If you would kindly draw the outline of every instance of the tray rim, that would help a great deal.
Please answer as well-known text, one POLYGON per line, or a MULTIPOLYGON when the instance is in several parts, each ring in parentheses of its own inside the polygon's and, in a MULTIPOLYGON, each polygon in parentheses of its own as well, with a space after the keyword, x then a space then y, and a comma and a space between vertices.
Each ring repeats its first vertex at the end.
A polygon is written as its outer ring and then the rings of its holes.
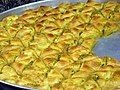
MULTIPOLYGON (((16 14, 17 14, 16 10, 17 10, 21 9, 26 8, 20 12, 17 12, 20 13, 21 13, 27 10, 32 9, 38 8, 40 6, 42 6, 37 4, 47 3, 45 2, 50 2, 63 3, 65 2, 68 3, 72 1, 75 2, 84 2, 85 3, 89 0, 42 0, 40 1, 34 2, 26 4, 16 7, 10 9, 2 12, 0 14, 0 20, 1 22, 3 18, 4 19, 6 17, 15 13, 16 14), (36 5, 35 7, 31 7, 29 6, 33 6, 36 5), (14 13, 12 13, 13 11, 14 13), (37 6, 37 5, 38 5, 39 6, 37 6)), ((55 6, 53 5, 52 5, 53 7, 55 6)), ((109 0, 104 0, 107 1, 109 0)), ((46 4, 45 6, 47 6, 46 4)), ((100 0, 98 0, 98 1, 99 1, 100 0)), ((44 6, 44 5, 43 4, 43 6, 44 6)), ((48 4, 48 6, 49 6, 49 5, 48 4)), ((20 14, 18 14, 18 15, 19 15, 20 14)))
MULTIPOLYGON (((2 12, 0 14, 0 21, 4 18, 10 15, 8 14, 8 15, 4 17, 4 15, 10 12, 14 11, 18 9, 19 9, 30 6, 34 5, 39 4, 50 1, 54 1, 52 0, 41 0, 43 1, 39 1, 26 4, 16 7, 10 9, 2 12)), ((28 10, 27 8, 26 10, 28 10)), ((24 11, 25 11, 25 10, 24 9, 24 11)))

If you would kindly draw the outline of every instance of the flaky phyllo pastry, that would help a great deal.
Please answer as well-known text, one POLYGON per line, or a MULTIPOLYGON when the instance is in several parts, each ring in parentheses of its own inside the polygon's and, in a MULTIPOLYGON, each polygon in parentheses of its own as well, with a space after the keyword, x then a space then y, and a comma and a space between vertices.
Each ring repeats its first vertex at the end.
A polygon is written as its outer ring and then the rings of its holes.
POLYGON ((120 86, 120 62, 112 58, 108 57, 101 58, 97 56, 93 53, 92 49, 96 43, 99 38, 108 36, 117 31, 120 30, 120 4, 115 2, 100 3, 92 2, 85 3, 78 3, 72 4, 68 3, 64 4, 60 4, 57 8, 54 8, 46 6, 41 6, 40 8, 33 10, 29 10, 25 11, 22 15, 15 15, 9 16, 4 19, 0 22, 0 80, 19 85, 46 90, 117 90, 120 86))

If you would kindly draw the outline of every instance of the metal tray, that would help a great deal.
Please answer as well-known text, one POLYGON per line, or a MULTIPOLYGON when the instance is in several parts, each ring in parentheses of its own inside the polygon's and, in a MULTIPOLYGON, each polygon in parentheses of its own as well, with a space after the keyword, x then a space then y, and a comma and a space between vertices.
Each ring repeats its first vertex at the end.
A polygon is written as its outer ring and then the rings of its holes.
MULTIPOLYGON (((11 9, 4 12, 0 13, 0 21, 4 18, 10 15, 17 14, 18 15, 22 14, 25 10, 38 8, 40 6, 52 6, 54 8, 58 6, 58 4, 67 2, 71 3, 82 2, 86 3, 88 0, 43 0, 45 1, 40 1, 28 4, 24 5, 11 9)), ((5 90, 38 90, 36 89, 30 88, 22 86, 9 83, 8 83, 4 81, 1 81, 0 79, 0 88, 1 86, 0 90, 2 89, 5 90)), ((94 1, 98 2, 102 2, 111 1, 109 0, 95 0, 94 1)), ((120 0, 111 0, 114 1, 120 2, 120 0)))
MULTIPOLYGON (((1 20, 7 16, 14 14, 23 14, 21 13, 25 11, 25 10, 38 8, 40 6, 48 6, 57 7, 59 3, 63 3, 68 2, 73 3, 78 2, 82 2, 86 3, 87 1, 91 1, 91 0, 43 0, 41 1, 40 1, 28 4, 17 7, 3 12, 1 13, 0 14, 0 20, 1 20)), ((93 0, 92 1, 101 2, 114 1, 120 2, 120 0, 93 0)))

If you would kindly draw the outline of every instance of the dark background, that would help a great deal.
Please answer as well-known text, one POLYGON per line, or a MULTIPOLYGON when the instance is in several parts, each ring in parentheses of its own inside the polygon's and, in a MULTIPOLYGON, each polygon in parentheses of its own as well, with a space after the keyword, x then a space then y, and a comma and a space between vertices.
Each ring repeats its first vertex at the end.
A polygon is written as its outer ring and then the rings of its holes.
POLYGON ((40 0, 0 0, 0 13, 4 11, 12 8, 15 7, 29 3, 33 2, 42 1, 40 0))

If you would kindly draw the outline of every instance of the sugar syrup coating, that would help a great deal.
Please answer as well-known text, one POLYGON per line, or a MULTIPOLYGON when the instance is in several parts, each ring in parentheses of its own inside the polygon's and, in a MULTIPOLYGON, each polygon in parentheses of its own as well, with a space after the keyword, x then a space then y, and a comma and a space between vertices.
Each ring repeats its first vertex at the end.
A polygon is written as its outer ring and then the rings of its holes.
POLYGON ((27 10, 21 16, 15 15, 9 16, 3 19, 0 23, 0 80, 20 85, 46 90, 50 89, 53 90, 84 90, 88 89, 93 90, 113 90, 120 87, 120 65, 118 61, 112 58, 108 57, 101 58, 95 55, 92 51, 92 49, 96 43, 98 38, 108 36, 120 29, 120 25, 118 23, 120 20, 120 3, 111 2, 103 3, 89 2, 85 4, 81 3, 69 4, 71 3, 60 4, 57 8, 53 8, 48 6, 41 6, 37 9, 33 10, 27 10))

